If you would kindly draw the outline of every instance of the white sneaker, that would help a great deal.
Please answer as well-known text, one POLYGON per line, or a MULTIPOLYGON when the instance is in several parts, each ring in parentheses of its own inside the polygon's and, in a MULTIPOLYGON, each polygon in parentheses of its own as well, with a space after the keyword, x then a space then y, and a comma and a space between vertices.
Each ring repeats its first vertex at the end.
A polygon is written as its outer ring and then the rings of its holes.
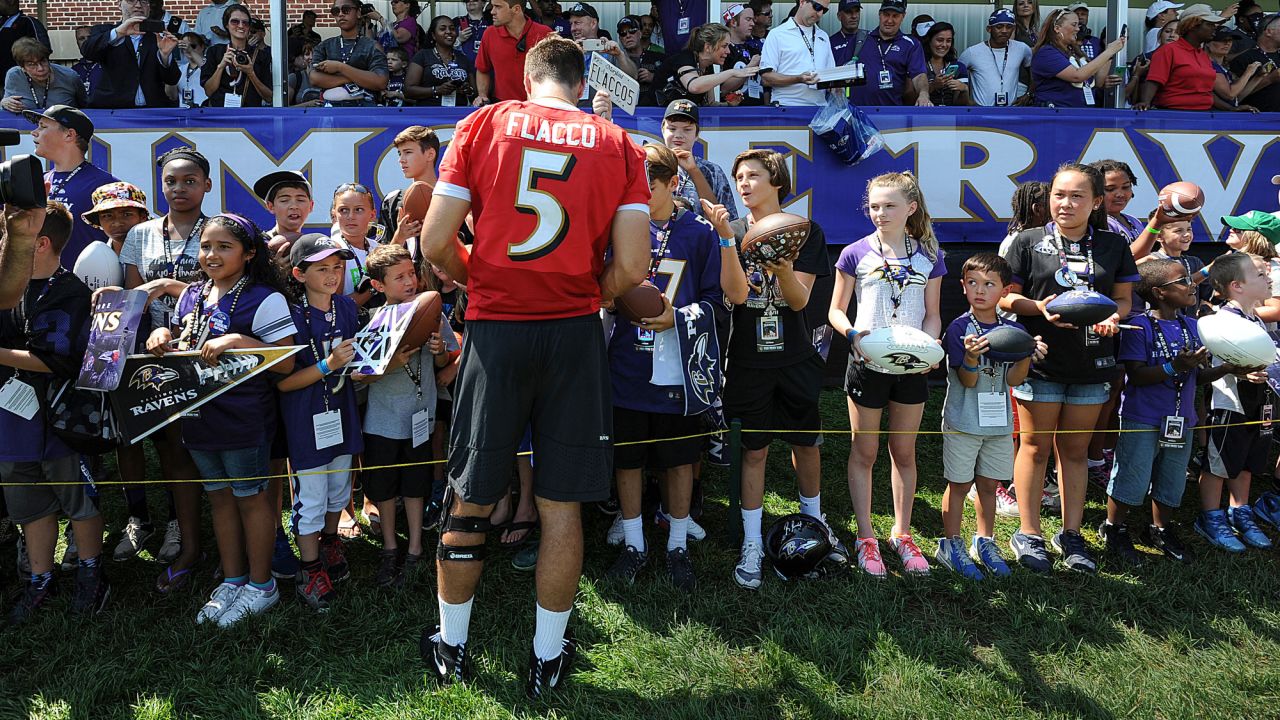
POLYGON ((113 555, 114 561, 124 561, 136 556, 145 542, 152 536, 153 531, 146 529, 141 519, 135 516, 130 516, 122 532, 122 537, 114 550, 113 555))
POLYGON ((746 542, 742 547, 740 557, 734 572, 734 580, 740 586, 747 589, 757 589, 761 586, 763 577, 762 570, 763 550, 760 544, 755 542, 746 542))
POLYGON ((621 512, 614 516, 613 521, 607 532, 606 539, 607 544, 611 546, 618 546, 623 543, 625 536, 621 512))
MULTIPOLYGON (((696 542, 704 540, 706 536, 706 530, 692 518, 690 517, 688 526, 687 537, 689 541, 696 542)), ((669 529, 669 525, 671 516, 660 509, 654 523, 665 529, 669 529)))
MULTIPOLYGON (((1002 482, 996 485, 996 515, 1003 517, 1019 517, 1018 507, 1016 498, 1010 489, 1007 488, 1002 482)), ((967 498, 976 505, 977 497, 977 490, 975 485, 968 490, 967 498)))
POLYGON ((160 562, 169 563, 173 562, 181 552, 182 542, 181 532, 177 520, 175 519, 169 521, 166 526, 162 545, 157 554, 157 558, 160 562))
POLYGON ((224 582, 217 586, 211 594, 210 599, 197 614, 196 621, 198 625, 207 622, 215 622, 230 608, 244 587, 224 582))
POLYGON ((234 602, 217 619, 218 627, 226 628, 247 617, 263 613, 279 602, 280 596, 278 585, 273 585, 272 589, 268 591, 260 590, 247 583, 241 589, 234 602))

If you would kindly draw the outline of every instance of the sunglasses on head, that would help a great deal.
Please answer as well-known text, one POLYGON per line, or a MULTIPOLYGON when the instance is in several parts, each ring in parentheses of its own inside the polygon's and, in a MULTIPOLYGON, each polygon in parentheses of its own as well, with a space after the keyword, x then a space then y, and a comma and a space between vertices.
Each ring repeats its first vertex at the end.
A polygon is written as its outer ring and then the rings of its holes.
POLYGON ((335 190, 335 196, 345 192, 351 191, 360 194, 364 194, 372 197, 372 193, 367 187, 362 184, 354 182, 340 184, 335 190))
POLYGON ((329 9, 330 15, 336 17, 350 13, 356 12, 358 8, 353 5, 343 5, 341 6, 334 6, 329 9))

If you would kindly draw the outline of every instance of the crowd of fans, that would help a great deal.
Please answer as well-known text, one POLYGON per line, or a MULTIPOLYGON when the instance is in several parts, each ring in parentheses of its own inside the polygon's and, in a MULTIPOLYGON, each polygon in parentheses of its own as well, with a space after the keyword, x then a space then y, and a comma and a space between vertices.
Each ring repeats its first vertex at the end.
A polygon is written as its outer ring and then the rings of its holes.
MULTIPOLYGON (((616 37, 601 25, 598 9, 583 1, 565 7, 555 0, 468 0, 464 16, 423 18, 418 0, 393 0, 388 17, 361 0, 335 0, 327 11, 339 33, 325 40, 315 30, 319 17, 310 9, 288 31, 288 106, 460 106, 524 98, 521 76, 526 49, 551 32, 569 37, 639 81, 640 105, 663 106, 683 98, 699 106, 823 104, 828 86, 842 88, 856 104, 867 106, 977 106, 1115 107, 1116 95, 1130 108, 1280 112, 1280 13, 1266 15, 1256 0, 1243 0, 1218 11, 1207 5, 1155 0, 1146 10, 1142 32, 1090 27, 1090 7, 1079 1, 1041 16, 1038 0, 1018 0, 989 14, 986 39, 968 48, 957 47, 955 25, 923 14, 907 18, 907 0, 881 0, 874 22, 863 18, 863 0, 796 1, 785 20, 774 23, 772 0, 724 5, 720 18, 708 18, 705 3, 654 0, 647 15, 625 15, 615 24, 616 37), (847 65, 861 66, 854 80, 827 82, 822 73, 847 65), (829 36, 818 23, 833 8, 840 28, 829 36), (1127 67, 1116 66, 1120 54, 1133 59, 1127 67)), ((42 23, 20 11, 17 0, 0 0, 0 64, 6 75, 2 108, 15 113, 60 105, 93 108, 176 107, 253 107, 271 104, 274 69, 263 22, 235 0, 213 0, 194 18, 194 27, 165 11, 163 0, 120 0, 118 20, 75 30, 81 58, 69 67, 50 62, 50 39, 42 23)), ((588 105, 594 91, 588 88, 580 100, 588 105)))

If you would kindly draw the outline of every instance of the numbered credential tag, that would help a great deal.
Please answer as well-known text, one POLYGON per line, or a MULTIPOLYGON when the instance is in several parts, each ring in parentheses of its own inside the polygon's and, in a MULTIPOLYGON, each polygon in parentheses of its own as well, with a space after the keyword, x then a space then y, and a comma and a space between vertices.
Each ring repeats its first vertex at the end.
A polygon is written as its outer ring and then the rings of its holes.
POLYGON ((313 415, 313 425, 315 444, 317 450, 339 445, 343 439, 342 417, 341 410, 335 409, 313 415))
POLYGON ((978 392, 979 427, 1003 427, 1009 425, 1009 412, 1010 406, 1006 394, 999 392, 978 392))
POLYGON ((415 449, 420 446, 428 440, 432 431, 433 419, 429 410, 423 409, 414 413, 412 417, 412 445, 415 449))
POLYGON ((39 402, 34 387, 16 378, 12 378, 0 387, 0 408, 19 416, 28 421, 33 419, 39 408, 39 402))

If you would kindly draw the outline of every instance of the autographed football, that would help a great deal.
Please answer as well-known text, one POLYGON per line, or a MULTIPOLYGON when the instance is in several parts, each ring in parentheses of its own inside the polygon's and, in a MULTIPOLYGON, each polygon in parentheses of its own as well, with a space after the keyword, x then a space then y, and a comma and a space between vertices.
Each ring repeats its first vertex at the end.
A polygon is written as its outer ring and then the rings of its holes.
POLYGON ((654 285, 646 280, 639 285, 615 299, 614 306, 618 313, 631 322, 638 322, 644 318, 652 318, 661 315, 665 308, 662 292, 654 285))
POLYGON ((1205 197, 1201 187, 1189 182, 1176 182, 1163 187, 1160 191, 1158 196, 1160 208, 1169 219, 1184 219, 1192 217, 1201 211, 1205 201, 1205 197))
POLYGON ((945 352, 936 340, 921 330, 904 326, 893 326, 874 330, 861 338, 859 345, 863 354, 883 372, 898 375, 926 373, 945 358, 945 352))
POLYGON ((430 291, 419 294, 412 302, 415 306, 413 315, 396 350, 423 346, 439 328, 442 315, 442 301, 438 292, 430 291))
POLYGON ((414 221, 422 222, 430 204, 432 189, 427 183, 420 181, 415 181, 403 193, 399 218, 401 222, 414 221))
POLYGON ((1046 305, 1047 312, 1059 315, 1062 321, 1081 327, 1095 324, 1105 320, 1117 312, 1117 305, 1111 298, 1091 290, 1072 290, 1060 294, 1046 305))
POLYGON ((1234 313, 1222 311, 1197 319, 1198 332, 1205 347, 1223 362, 1243 367, 1256 367, 1267 366, 1276 361, 1276 348, 1270 335, 1259 325, 1234 313))
POLYGON ((1009 325, 1001 325, 987 331, 983 335, 988 341, 989 348, 984 356, 995 363, 1009 363, 1018 362, 1032 355, 1035 350, 1035 340, 1030 334, 1019 328, 1009 325))
POLYGON ((123 287, 124 280, 119 258, 109 245, 103 242, 90 242, 74 262, 73 273, 80 278, 92 291, 108 286, 123 287))
POLYGON ((741 255, 749 261, 759 263, 770 262, 782 259, 793 259, 797 256, 809 237, 810 223, 808 219, 789 213, 780 212, 765 217, 750 227, 742 240, 741 255))

